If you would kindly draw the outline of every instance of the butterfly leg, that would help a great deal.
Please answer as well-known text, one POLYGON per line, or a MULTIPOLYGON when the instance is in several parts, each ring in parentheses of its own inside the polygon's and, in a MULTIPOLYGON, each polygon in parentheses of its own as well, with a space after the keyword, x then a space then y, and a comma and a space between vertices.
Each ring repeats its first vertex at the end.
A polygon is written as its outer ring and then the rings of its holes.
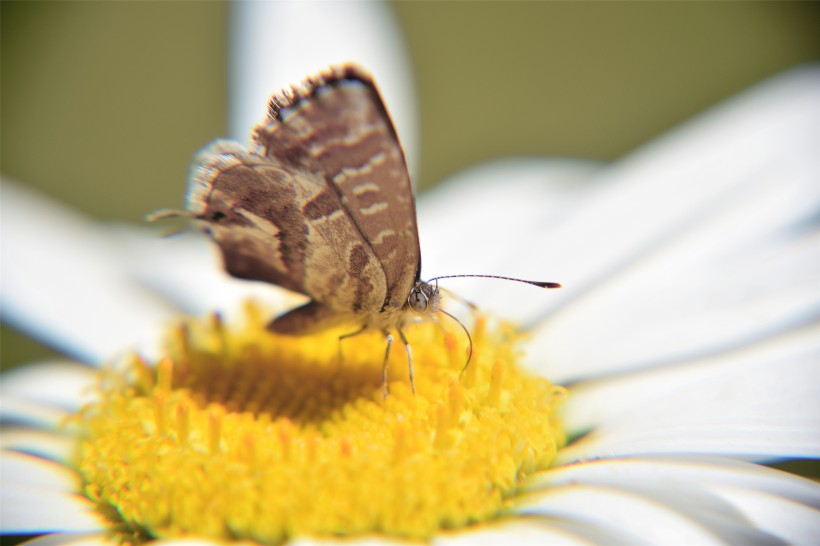
POLYGON ((405 347, 406 352, 408 360, 409 377, 411 385, 411 390, 414 395, 415 393, 413 364, 411 347, 403 331, 399 328, 397 328, 400 337, 405 347))
POLYGON ((387 330, 383 330, 387 343, 383 365, 382 372, 382 389, 383 399, 386 399, 388 392, 387 374, 389 357, 393 341, 393 336, 387 330))
POLYGON ((355 331, 338 336, 338 351, 339 361, 343 363, 344 357, 343 359, 342 341, 347 338, 354 337, 362 333, 367 330, 368 326, 369 325, 365 324, 359 329, 355 331))

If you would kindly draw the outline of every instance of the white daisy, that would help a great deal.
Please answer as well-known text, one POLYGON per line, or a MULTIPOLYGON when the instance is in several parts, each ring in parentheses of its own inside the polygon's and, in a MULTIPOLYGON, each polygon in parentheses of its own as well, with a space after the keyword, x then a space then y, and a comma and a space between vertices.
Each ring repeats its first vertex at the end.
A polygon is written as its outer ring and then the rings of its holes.
MULTIPOLYGON (((571 389, 561 413, 569 444, 552 412, 563 399, 563 391, 518 369, 512 331, 480 324, 474 335, 478 357, 461 383, 451 379, 463 341, 455 335, 419 329, 413 342, 419 361, 418 396, 410 396, 397 365, 391 397, 381 404, 367 355, 378 354, 381 340, 364 338, 345 345, 346 357, 363 366, 338 375, 334 334, 310 346, 261 337, 259 310, 253 307, 221 321, 208 319, 171 330, 166 350, 158 348, 159 333, 178 313, 234 308, 248 294, 272 306, 286 306, 287 296, 273 289, 230 280, 217 272, 208 245, 193 235, 158 241, 152 233, 97 225, 6 182, 3 189, 3 279, 0 294, 4 317, 92 366, 66 362, 34 364, 3 375, 1 524, 4 534, 54 534, 40 542, 106 543, 117 540, 173 539, 320 542, 342 534, 370 543, 415 536, 441 543, 658 542, 695 543, 814 542, 820 534, 820 487, 809 480, 748 462, 817 458, 820 451, 820 327, 820 247, 816 223, 820 194, 820 166, 815 149, 820 136, 820 71, 810 67, 767 82, 610 167, 542 160, 501 162, 469 171, 418 201, 424 263, 442 273, 487 272, 561 280, 567 287, 549 295, 518 286, 453 281, 451 288, 498 316, 511 316, 529 327, 526 364, 536 373, 571 389), (279 363, 292 364, 308 353, 313 367, 279 370, 291 396, 256 390, 262 382, 251 367, 273 351, 279 363), (134 345, 149 360, 171 351, 155 368, 122 354, 134 345), (99 371, 94 365, 122 360, 128 371, 99 371), (328 442, 315 444, 317 427, 328 442), (443 342, 450 357, 440 360, 443 342)), ((357 58, 374 71, 403 132, 395 107, 413 102, 390 96, 390 73, 366 53, 320 51, 272 86, 240 71, 235 80, 265 93, 333 61, 357 58)), ((240 7, 245 40, 252 41, 265 3, 240 7)), ((247 49, 280 52, 285 32, 247 49)), ((294 8, 287 28, 298 32, 301 12, 294 8)), ((246 132, 247 115, 236 113, 238 131, 246 132)), ((374 17, 365 9, 355 21, 374 17)))

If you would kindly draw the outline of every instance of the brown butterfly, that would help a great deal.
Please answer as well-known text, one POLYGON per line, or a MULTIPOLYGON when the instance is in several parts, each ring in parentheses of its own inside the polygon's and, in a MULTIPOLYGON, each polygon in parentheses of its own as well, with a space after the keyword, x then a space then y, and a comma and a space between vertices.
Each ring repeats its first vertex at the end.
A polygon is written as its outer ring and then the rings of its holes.
MULTIPOLYGON (((311 297, 311 301, 274 319, 267 328, 276 333, 295 335, 308 334, 345 323, 360 326, 344 338, 369 330, 381 330, 388 340, 383 365, 383 390, 386 394, 388 358, 393 341, 391 329, 396 330, 407 352, 411 383, 413 387, 412 354, 402 328, 417 317, 441 312, 439 285, 420 280, 421 260, 414 199, 403 151, 382 99, 370 76, 358 67, 348 65, 330 69, 272 97, 266 120, 254 130, 252 148, 228 141, 217 141, 201 152, 196 159, 187 199, 188 212, 161 211, 153 218, 182 215, 195 219, 220 248, 227 273, 239 278, 269 282, 311 297)), ((540 287, 555 288, 557 283, 523 281, 540 287)))

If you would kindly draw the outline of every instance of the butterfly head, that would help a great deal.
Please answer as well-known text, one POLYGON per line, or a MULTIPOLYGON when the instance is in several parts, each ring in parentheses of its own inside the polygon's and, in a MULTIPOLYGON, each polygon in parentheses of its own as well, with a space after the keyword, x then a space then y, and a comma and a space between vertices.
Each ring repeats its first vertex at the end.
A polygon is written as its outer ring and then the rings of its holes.
POLYGON ((416 282, 407 298, 406 307, 415 312, 421 314, 435 313, 439 310, 440 296, 438 285, 433 285, 423 281, 416 281, 416 282))

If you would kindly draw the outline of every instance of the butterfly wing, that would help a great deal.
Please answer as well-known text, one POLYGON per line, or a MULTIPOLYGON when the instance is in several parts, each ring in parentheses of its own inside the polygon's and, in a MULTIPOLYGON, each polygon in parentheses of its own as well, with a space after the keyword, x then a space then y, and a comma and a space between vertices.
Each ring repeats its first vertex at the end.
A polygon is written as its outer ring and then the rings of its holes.
MULTIPOLYGON (((281 163, 277 158, 262 156, 229 142, 216 142, 199 155, 189 191, 188 207, 192 215, 219 245, 227 272, 235 277, 272 283, 307 295, 315 300, 313 319, 321 315, 325 323, 349 321, 354 314, 381 309, 386 293, 386 283, 379 261, 341 205, 339 196, 316 174, 281 163)), ((306 330, 295 326, 290 330, 306 330)))
POLYGON ((386 284, 386 296, 382 308, 398 308, 403 306, 420 272, 420 254, 414 198, 403 152, 393 125, 372 79, 360 69, 351 66, 332 69, 306 82, 302 88, 274 96, 270 106, 268 123, 257 128, 255 137, 260 155, 280 159, 297 168, 316 173, 333 192, 380 264, 386 284))

